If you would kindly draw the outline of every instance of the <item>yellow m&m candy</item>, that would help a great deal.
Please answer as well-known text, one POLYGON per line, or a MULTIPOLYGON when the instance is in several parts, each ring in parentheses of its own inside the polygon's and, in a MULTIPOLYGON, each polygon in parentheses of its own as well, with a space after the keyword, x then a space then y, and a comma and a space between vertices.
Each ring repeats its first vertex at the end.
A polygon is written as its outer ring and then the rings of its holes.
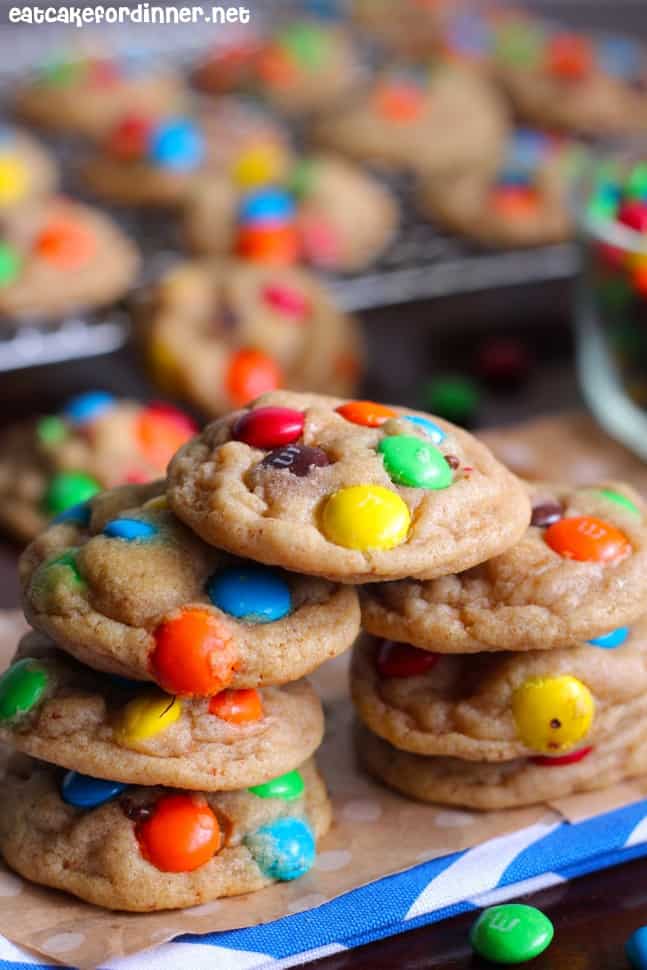
POLYGON ((572 748, 589 732, 594 715, 594 700, 588 688, 581 681, 570 675, 562 675, 555 677, 540 677, 528 679, 514 692, 512 699, 512 711, 519 738, 531 749, 547 754, 556 754, 572 748))
POLYGON ((19 159, 9 155, 0 155, 0 205, 8 205, 17 202, 26 194, 28 183, 27 172, 24 165, 19 159))
POLYGON ((181 394, 182 388, 182 383, 175 355, 160 339, 152 341, 148 351, 149 365, 154 379, 161 389, 170 395, 181 394))
POLYGON ((178 699, 160 692, 137 697, 129 702, 122 710, 114 730, 115 739, 125 747, 132 747, 143 741, 149 740, 167 729, 179 719, 182 710, 181 703, 178 699))
POLYGON ((285 172, 285 152, 278 144, 269 143, 260 143, 249 148, 235 160, 232 169, 233 180, 241 187, 248 188, 275 182, 281 179, 285 172))
POLYGON ((326 500, 321 513, 321 529, 328 540, 343 547, 362 550, 376 549, 385 550, 395 547, 405 541, 410 527, 410 513, 406 504, 398 494, 381 486, 369 485, 359 485, 342 489, 334 493, 326 500))

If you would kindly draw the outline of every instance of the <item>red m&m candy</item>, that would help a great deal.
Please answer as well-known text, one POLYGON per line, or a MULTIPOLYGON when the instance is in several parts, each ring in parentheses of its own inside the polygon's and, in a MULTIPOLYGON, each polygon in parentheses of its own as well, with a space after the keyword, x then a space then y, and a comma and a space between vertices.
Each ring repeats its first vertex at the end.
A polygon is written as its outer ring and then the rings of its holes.
POLYGON ((593 65, 593 52, 591 44, 588 38, 574 34, 565 34, 554 35, 548 46, 548 70, 555 76, 568 80, 581 80, 589 74, 593 65))
POLYGON ((563 557, 580 561, 611 563, 617 562, 631 552, 631 546, 625 534, 613 525, 595 517, 589 516, 578 516, 559 520, 549 527, 544 534, 545 541, 557 553, 563 557))
POLYGON ((122 119, 109 134, 107 145, 108 151, 115 157, 124 161, 132 161, 146 156, 151 137, 153 126, 150 119, 139 115, 128 115, 122 119))
POLYGON ((196 696, 210 696, 226 688, 231 681, 238 658, 235 645, 227 628, 221 619, 204 609, 188 608, 158 626, 154 633, 155 647, 151 657, 151 665, 156 679, 167 692, 177 695, 196 696))
POLYGON ((624 201, 619 209, 617 217, 619 222, 638 232, 647 233, 647 202, 637 199, 624 201))
POLYGON ((396 416, 396 412, 390 408, 381 404, 369 401, 351 401, 336 408, 337 412, 350 422, 367 427, 379 427, 387 420, 396 416))
POLYGON ((432 669, 439 659, 438 655, 428 651, 417 648, 409 644, 387 640, 383 640, 377 649, 375 661, 378 673, 381 677, 390 678, 403 678, 421 675, 432 669))
POLYGON ((310 309, 310 301, 301 291, 281 283, 270 283, 263 289, 263 298, 265 303, 283 315, 299 322, 306 316, 310 309))
POLYGON ((272 449, 295 442, 303 433, 305 417, 303 412, 288 408, 280 407, 261 407, 247 412, 236 421, 232 430, 233 439, 246 443, 252 447, 263 449, 272 449))
POLYGON ((162 796, 156 804, 152 816, 136 826, 136 835, 143 857, 159 870, 166 872, 190 872, 207 863, 221 848, 222 836, 217 818, 204 797, 183 793, 162 796))
POLYGON ((209 713, 233 724, 243 724, 257 721, 263 718, 263 706, 260 694, 255 688, 235 690, 227 689, 211 697, 209 704, 209 713))
POLYGON ((561 756, 534 756, 530 758, 532 764, 540 766, 563 766, 576 763, 587 757, 593 750, 592 745, 561 756))
POLYGON ((282 376, 278 364, 271 358, 262 352, 251 349, 241 349, 235 353, 231 359, 226 375, 226 385, 228 393, 233 403, 237 405, 244 405, 262 394, 280 387, 282 382, 282 376))

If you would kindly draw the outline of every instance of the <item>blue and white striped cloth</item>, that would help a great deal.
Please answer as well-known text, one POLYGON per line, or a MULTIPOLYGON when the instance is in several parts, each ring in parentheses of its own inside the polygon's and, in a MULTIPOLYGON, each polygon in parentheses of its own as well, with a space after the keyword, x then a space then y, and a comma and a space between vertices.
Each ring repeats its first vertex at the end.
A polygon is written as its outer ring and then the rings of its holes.
MULTIPOLYGON (((277 970, 331 954, 549 886, 647 854, 647 801, 641 801, 579 823, 558 822, 540 823, 458 853, 439 858, 348 893, 317 908, 264 925, 241 930, 197 936, 187 935, 146 952, 102 964, 102 970, 217 970, 277 970)), ((54 966, 0 938, 0 970, 29 967, 33 970, 54 966)), ((61 939, 58 951, 63 959, 66 941, 61 939)))

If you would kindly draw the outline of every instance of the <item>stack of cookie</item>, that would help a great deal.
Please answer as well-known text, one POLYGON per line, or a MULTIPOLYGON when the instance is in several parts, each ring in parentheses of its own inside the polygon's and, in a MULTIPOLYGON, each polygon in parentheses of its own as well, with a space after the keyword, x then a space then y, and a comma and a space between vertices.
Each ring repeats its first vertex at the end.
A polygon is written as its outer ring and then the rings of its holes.
POLYGON ((147 911, 188 906, 304 875, 314 863, 317 840, 330 825, 330 804, 312 757, 321 742, 324 725, 321 702, 303 676, 351 645, 359 629, 359 606, 354 588, 244 562, 197 538, 169 510, 162 483, 127 486, 107 491, 64 513, 28 547, 20 563, 26 614, 37 632, 24 638, 13 664, 0 681, 0 733, 17 751, 41 760, 16 763, 7 781, 0 824, 0 849, 10 866, 34 881, 66 890, 86 900, 113 909, 147 911))
POLYGON ((476 567, 422 582, 414 579, 365 587, 362 597, 363 624, 368 633, 354 649, 351 692, 362 724, 358 737, 360 755, 371 773, 402 793, 425 801, 487 809, 515 807, 592 790, 647 771, 647 628, 644 601, 647 584, 647 526, 644 503, 629 487, 613 483, 583 488, 528 485, 533 508, 531 523, 522 539, 501 554, 476 567))
POLYGON ((287 392, 274 392, 219 419, 182 447, 170 463, 168 484, 125 486, 96 496, 60 516, 23 554, 21 569, 26 615, 38 632, 24 639, 14 664, 0 681, 0 738, 38 761, 18 764, 6 783, 0 826, 0 852, 23 875, 110 908, 148 910, 191 905, 302 875, 314 862, 316 840, 330 824, 330 806, 311 758, 323 737, 321 702, 301 677, 349 647, 359 631, 360 613, 355 583, 442 575, 498 554, 522 537, 530 516, 529 498, 518 480, 469 434, 425 415, 378 404, 287 392))

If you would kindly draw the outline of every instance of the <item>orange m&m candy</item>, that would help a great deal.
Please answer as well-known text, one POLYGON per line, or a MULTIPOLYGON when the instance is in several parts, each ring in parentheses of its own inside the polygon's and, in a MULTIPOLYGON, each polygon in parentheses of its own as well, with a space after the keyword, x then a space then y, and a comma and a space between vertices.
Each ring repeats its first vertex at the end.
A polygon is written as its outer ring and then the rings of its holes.
POLYGON ((155 648, 151 657, 151 665, 157 681, 168 693, 190 696, 210 696, 223 690, 230 683, 237 660, 237 652, 228 630, 221 619, 204 609, 188 608, 158 626, 154 632, 155 648))
POLYGON ((417 85, 404 81, 391 81, 379 86, 375 95, 375 105, 379 114, 391 121, 400 122, 409 122, 418 118, 422 111, 424 103, 424 95, 422 91, 417 85))
POLYGON ((170 406, 154 404, 142 410, 136 421, 136 434, 139 445, 145 456, 156 468, 164 469, 175 452, 197 431, 197 427, 189 418, 170 406))
POLYGON ((544 534, 545 541, 557 553, 563 557, 580 561, 611 563, 619 561, 631 552, 631 545, 625 534, 613 525, 595 517, 589 516, 578 516, 559 520, 549 527, 544 534))
POLYGON ((266 48, 260 55, 257 60, 256 70, 261 80, 270 87, 291 87, 297 79, 297 67, 293 59, 277 44, 266 48))
POLYGON ((260 720, 263 716, 263 707, 260 695, 255 688, 235 690, 225 690, 211 697, 209 704, 209 713, 234 724, 242 724, 260 720))
POLYGON ((156 804, 151 817, 137 825, 136 834, 143 857, 159 870, 167 872, 190 872, 207 863, 220 849, 222 840, 220 827, 217 818, 204 797, 182 793, 163 796, 156 804))
POLYGON ((505 185, 507 186, 496 186, 492 191, 490 197, 491 207, 502 217, 512 219, 522 219, 535 215, 539 207, 539 195, 533 187, 505 185))
POLYGON ((294 264, 298 260, 300 251, 300 244, 299 235, 295 226, 289 222, 285 224, 264 226, 258 225, 250 225, 241 227, 238 231, 236 246, 237 253, 241 258, 255 262, 282 266, 294 264))
POLYGON ((581 80, 591 72, 593 64, 593 50, 588 39, 577 34, 557 34, 549 43, 547 55, 548 59, 548 70, 554 75, 569 80, 581 80))
POLYGON ((226 375, 226 385, 228 393, 233 403, 240 406, 248 403, 262 394, 280 387, 282 380, 280 368, 274 360, 262 352, 251 349, 241 349, 232 356, 226 375))
POLYGON ((79 269, 93 257, 96 247, 96 241, 94 235, 83 225, 71 219, 59 218, 52 221, 42 230, 35 243, 35 250, 40 257, 60 269, 69 270, 79 269))
POLYGON ((379 427, 387 420, 396 416, 396 412, 384 405, 369 401, 351 401, 336 408, 337 412, 350 422, 367 427, 379 427))

